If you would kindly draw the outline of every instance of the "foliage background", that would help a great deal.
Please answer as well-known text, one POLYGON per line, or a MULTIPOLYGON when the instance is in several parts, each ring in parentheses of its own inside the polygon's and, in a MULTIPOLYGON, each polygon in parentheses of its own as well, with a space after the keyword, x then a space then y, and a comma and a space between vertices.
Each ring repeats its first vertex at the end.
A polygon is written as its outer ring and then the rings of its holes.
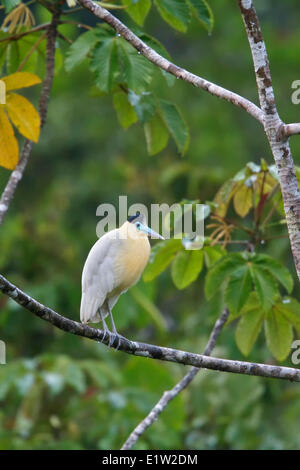
MULTIPOLYGON (((0 232, 0 271, 31 295, 70 318, 78 320, 79 314, 81 270, 88 251, 96 239, 96 207, 103 202, 117 204, 119 195, 128 195, 128 203, 172 203, 185 198, 205 200, 212 199, 220 185, 234 174, 250 160, 259 163, 262 156, 271 165, 272 157, 262 130, 252 118, 242 111, 180 81, 170 88, 159 78, 153 85, 162 97, 178 102, 190 129, 191 144, 184 158, 179 155, 172 141, 162 153, 151 157, 147 155, 142 128, 138 123, 126 132, 119 125, 109 96, 97 97, 91 90, 93 83, 92 76, 84 63, 70 74, 57 67, 47 123, 39 143, 35 148, 24 178, 0 232)), ((0 367, 0 449, 118 449, 136 424, 146 415, 165 389, 172 387, 186 372, 182 366, 131 357, 109 350, 102 345, 64 333, 37 319, 1 295, 0 336, 7 343, 7 365, 0 367)), ((299 448, 300 391, 298 385, 280 381, 202 371, 190 387, 175 400, 138 443, 138 448, 153 449, 266 449, 299 448)), ((116 326, 126 337, 192 351, 202 351, 219 311, 218 305, 204 299, 202 276, 184 291, 175 290, 167 270, 157 280, 146 284, 142 281, 119 300, 115 310, 116 326), (145 308, 144 295, 152 301, 152 308, 145 308)), ((177 33, 166 25, 153 8, 146 21, 146 31, 161 40, 178 64, 204 77, 257 101, 255 83, 250 54, 240 15, 234 1, 210 1, 215 17, 215 26, 211 36, 194 21, 186 34, 177 33)), ((299 121, 299 108, 291 103, 291 83, 299 78, 300 13, 297 0, 270 1, 256 2, 267 45, 279 111, 283 119, 290 122, 299 121)), ((215 355, 244 360, 234 341, 234 329, 229 325, 221 335, 215 355)), ((268 243, 262 250, 279 258, 294 272, 287 238, 268 243)), ((269 363, 273 361, 261 335, 248 360, 269 363)), ((0 190, 6 183, 10 172, 0 168, 0 190)), ((297 165, 300 141, 295 137, 291 143, 297 165)), ((77 19, 88 24, 94 24, 90 15, 78 12, 77 19)), ((34 12, 41 22, 47 20, 44 11, 37 8, 34 12)), ((77 37, 77 28, 69 25, 60 28, 77 37)), ((26 92, 36 101, 37 90, 26 92)), ((62 42, 63 52, 69 47, 62 42)), ((297 286, 292 294, 297 297, 297 286)))

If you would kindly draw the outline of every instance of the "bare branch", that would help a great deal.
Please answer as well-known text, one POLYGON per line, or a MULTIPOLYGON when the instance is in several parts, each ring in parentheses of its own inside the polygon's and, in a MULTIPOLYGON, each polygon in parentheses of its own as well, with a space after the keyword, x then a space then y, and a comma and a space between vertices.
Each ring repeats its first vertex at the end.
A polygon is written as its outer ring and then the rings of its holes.
POLYGON ((107 10, 91 0, 77 0, 82 6, 90 11, 96 16, 107 23, 119 34, 133 46, 140 53, 151 62, 172 75, 208 92, 213 95, 226 100, 245 110, 262 124, 263 122, 263 115, 260 109, 254 103, 235 93, 202 78, 176 65, 163 57, 145 43, 139 38, 127 27, 107 10))
MULTIPOLYGON (((160 399, 145 418, 143 419, 130 435, 123 445, 121 450, 130 450, 141 436, 158 418, 161 413, 162 413, 172 399, 173 400, 183 390, 189 385, 196 375, 201 369, 193 367, 186 374, 181 381, 179 381, 170 391, 165 391, 160 399)), ((212 331, 208 342, 203 354, 209 356, 214 348, 218 337, 220 334, 227 320, 229 312, 226 308, 216 322, 212 331)))
POLYGON ((129 354, 186 365, 190 365, 195 367, 234 373, 272 378, 277 378, 291 381, 300 382, 300 369, 271 365, 231 360, 211 357, 170 348, 132 341, 122 338, 119 340, 112 334, 105 334, 103 330, 96 329, 89 326, 74 321, 60 315, 50 308, 43 305, 28 295, 11 283, 4 277, 0 274, 0 291, 7 295, 24 308, 32 313, 62 330, 83 337, 102 342, 108 346, 112 338, 116 344, 111 347, 129 354))
POLYGON ((264 128, 272 151, 279 177, 291 247, 298 276, 300 280, 300 195, 296 176, 294 163, 287 137, 281 132, 284 125, 279 116, 276 107, 267 53, 259 22, 252 0, 238 0, 239 5, 243 19, 251 50, 256 78, 257 85, 260 103, 263 114, 264 128))
POLYGON ((280 137, 288 137, 294 135, 300 134, 300 123, 292 123, 290 124, 286 124, 282 126, 281 133, 280 137))
MULTIPOLYGON (((59 17, 59 13, 55 13, 52 18, 52 22, 48 25, 42 25, 43 29, 47 26, 46 65, 46 71, 40 96, 39 107, 39 111, 41 119, 41 127, 43 127, 45 123, 47 112, 49 98, 54 74, 55 56, 55 43, 57 32, 57 28, 59 17)), ((33 147, 33 142, 29 140, 25 140, 19 161, 16 167, 11 174, 6 186, 1 196, 0 203, 0 225, 1 225, 9 206, 19 182, 22 178, 33 147)))

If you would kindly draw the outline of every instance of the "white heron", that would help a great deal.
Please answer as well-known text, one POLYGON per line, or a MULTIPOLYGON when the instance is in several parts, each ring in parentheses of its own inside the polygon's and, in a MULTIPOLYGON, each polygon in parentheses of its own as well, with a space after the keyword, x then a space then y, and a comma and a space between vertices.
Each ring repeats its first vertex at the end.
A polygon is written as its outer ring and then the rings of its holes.
POLYGON ((82 292, 80 312, 80 318, 82 323, 86 323, 90 322, 95 323, 101 321, 103 325, 104 337, 110 332, 104 319, 109 315, 113 333, 110 337, 109 347, 114 342, 116 337, 120 339, 121 335, 117 332, 112 313, 112 309, 118 300, 121 294, 125 292, 138 281, 149 259, 151 249, 148 237, 160 239, 165 239, 153 230, 145 225, 145 218, 142 214, 138 213, 130 218, 119 229, 115 229, 103 235, 94 245, 89 253, 84 266, 82 274, 82 292))

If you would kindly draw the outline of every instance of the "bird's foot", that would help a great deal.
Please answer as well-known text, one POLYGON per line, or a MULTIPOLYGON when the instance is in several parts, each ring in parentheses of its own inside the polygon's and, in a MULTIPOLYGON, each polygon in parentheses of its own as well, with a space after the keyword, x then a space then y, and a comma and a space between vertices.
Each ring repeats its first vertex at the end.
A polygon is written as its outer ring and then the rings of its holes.
POLYGON ((125 340, 127 341, 129 340, 117 332, 115 332, 114 335, 115 335, 114 339, 114 343, 116 338, 118 340, 117 347, 114 349, 118 350, 120 346, 121 342, 121 340, 125 340))

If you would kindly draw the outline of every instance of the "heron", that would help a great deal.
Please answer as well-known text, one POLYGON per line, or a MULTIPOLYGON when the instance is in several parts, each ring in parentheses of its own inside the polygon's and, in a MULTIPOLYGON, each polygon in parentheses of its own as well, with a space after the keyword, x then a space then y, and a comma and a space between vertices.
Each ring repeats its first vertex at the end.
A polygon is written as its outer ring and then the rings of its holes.
POLYGON ((111 311, 121 295, 127 291, 130 287, 137 283, 148 262, 151 249, 148 237, 165 240, 162 236, 147 226, 145 216, 138 212, 126 221, 120 228, 112 230, 104 234, 92 247, 85 262, 82 274, 82 293, 80 311, 80 318, 82 323, 96 323, 101 321, 103 326, 103 340, 109 333, 109 348, 113 343, 118 337, 118 349, 122 335, 118 334, 111 311), (112 332, 108 328, 105 319, 108 315, 110 319, 112 332))

